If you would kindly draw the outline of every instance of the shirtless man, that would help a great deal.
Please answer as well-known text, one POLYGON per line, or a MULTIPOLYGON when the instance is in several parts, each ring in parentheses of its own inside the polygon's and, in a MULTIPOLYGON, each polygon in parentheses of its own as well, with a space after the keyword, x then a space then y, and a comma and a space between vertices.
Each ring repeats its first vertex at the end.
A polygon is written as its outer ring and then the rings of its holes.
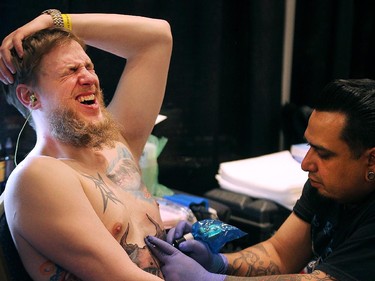
POLYGON ((144 238, 149 235, 165 238, 157 203, 150 195, 142 183, 138 162, 161 106, 165 90, 172 47, 172 38, 169 25, 166 21, 141 17, 110 14, 61 14, 56 10, 49 10, 7 36, 0 47, 0 76, 8 102, 16 106, 25 117, 29 116, 37 136, 36 145, 30 153, 14 170, 7 183, 5 194, 5 211, 13 239, 25 267, 32 279, 40 281, 51 280, 159 280, 163 278, 158 262, 145 245, 144 238), (126 64, 112 100, 106 109, 94 65, 84 50, 84 43, 126 59, 126 64), (55 27, 64 25, 63 29, 55 27))

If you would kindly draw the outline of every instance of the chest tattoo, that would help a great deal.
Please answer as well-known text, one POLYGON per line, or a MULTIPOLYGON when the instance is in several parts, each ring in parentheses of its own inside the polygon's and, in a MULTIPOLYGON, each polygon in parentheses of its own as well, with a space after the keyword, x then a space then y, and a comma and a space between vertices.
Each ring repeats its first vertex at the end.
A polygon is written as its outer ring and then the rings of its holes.
POLYGON ((99 190, 101 194, 103 203, 103 214, 106 210, 108 205, 108 201, 110 201, 116 204, 118 203, 122 204, 122 202, 118 199, 116 195, 106 184, 103 180, 100 174, 98 172, 98 178, 88 175, 83 175, 87 178, 93 181, 95 185, 95 188, 99 190))
POLYGON ((139 199, 144 200, 152 204, 154 200, 143 183, 141 177, 141 172, 139 168, 135 163, 130 153, 124 148, 117 148, 117 155, 109 164, 106 173, 106 175, 113 183, 124 191, 129 192, 134 196, 139 199))

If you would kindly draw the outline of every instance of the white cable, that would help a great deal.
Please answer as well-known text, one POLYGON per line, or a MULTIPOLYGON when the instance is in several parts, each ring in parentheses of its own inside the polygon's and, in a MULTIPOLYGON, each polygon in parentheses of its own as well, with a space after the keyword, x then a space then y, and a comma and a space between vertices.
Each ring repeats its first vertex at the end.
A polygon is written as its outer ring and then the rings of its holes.
POLYGON ((18 165, 17 160, 17 156, 19 144, 20 138, 23 131, 31 116, 31 112, 33 111, 30 111, 20 131, 17 138, 15 147, 14 156, 14 163, 16 167, 18 165))

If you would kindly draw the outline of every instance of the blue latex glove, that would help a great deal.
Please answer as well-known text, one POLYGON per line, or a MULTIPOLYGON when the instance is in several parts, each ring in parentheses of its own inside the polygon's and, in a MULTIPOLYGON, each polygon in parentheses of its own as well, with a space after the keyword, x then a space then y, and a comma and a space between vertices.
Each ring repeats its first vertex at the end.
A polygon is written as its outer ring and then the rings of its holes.
POLYGON ((215 281, 223 281, 226 277, 226 275, 213 274, 207 271, 199 264, 168 243, 162 240, 152 236, 147 236, 145 241, 150 250, 159 260, 161 264, 161 269, 166 281, 208 281, 206 280, 215 281))
MULTIPOLYGON (((227 260, 225 256, 221 254, 213 254, 209 248, 205 243, 195 240, 188 240, 179 244, 179 249, 187 255, 195 260, 207 270, 214 273, 224 274, 227 270, 228 264, 227 260)), ((185 234, 191 232, 192 228, 191 224, 185 221, 181 221, 173 228, 168 232, 167 239, 168 243, 172 244, 174 240, 180 238, 185 234)))
POLYGON ((176 227, 173 228, 168 231, 167 238, 167 242, 171 244, 172 244, 175 239, 181 238, 184 234, 189 233, 192 231, 192 226, 189 222, 185 221, 181 221, 177 223, 176 227))

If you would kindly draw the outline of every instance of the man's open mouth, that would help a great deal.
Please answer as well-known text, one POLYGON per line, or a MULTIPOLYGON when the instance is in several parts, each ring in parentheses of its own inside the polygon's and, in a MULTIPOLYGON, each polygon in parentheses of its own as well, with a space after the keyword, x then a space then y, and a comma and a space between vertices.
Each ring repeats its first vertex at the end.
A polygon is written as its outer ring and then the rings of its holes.
POLYGON ((94 94, 90 94, 92 95, 82 96, 78 97, 77 99, 81 104, 90 105, 94 104, 95 102, 95 96, 94 94))

